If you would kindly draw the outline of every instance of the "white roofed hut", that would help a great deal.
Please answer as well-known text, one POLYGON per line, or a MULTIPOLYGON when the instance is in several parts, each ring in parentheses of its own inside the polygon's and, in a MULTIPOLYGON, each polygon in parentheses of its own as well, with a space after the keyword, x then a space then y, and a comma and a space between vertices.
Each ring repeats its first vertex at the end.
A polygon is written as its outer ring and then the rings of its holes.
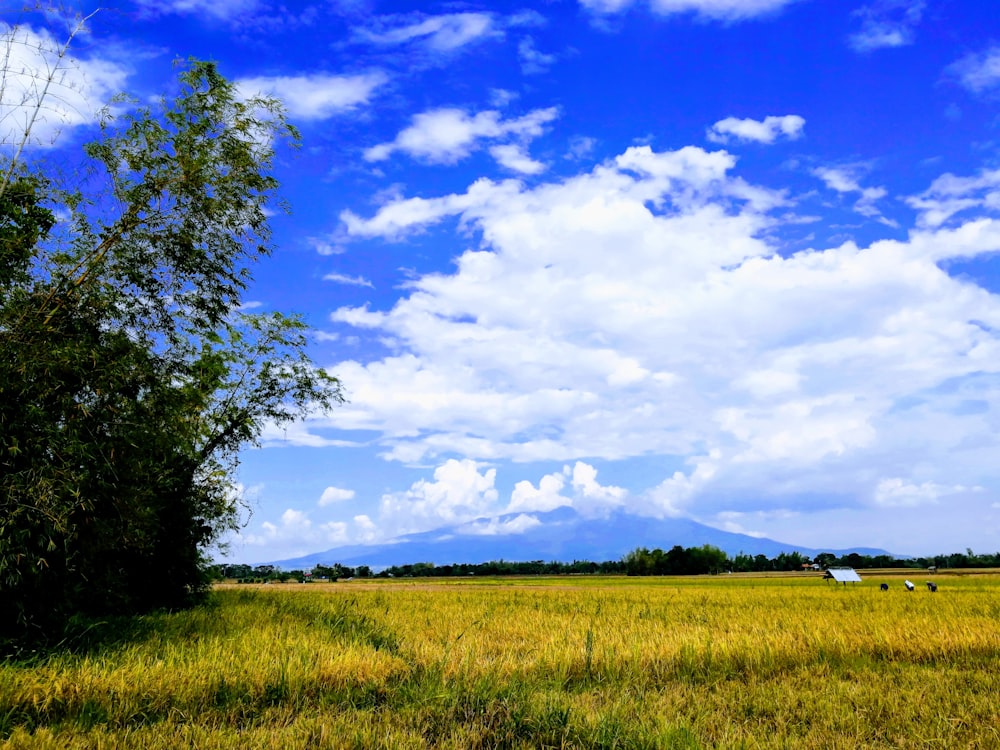
POLYGON ((854 583, 861 582, 861 577, 852 567, 836 567, 827 569, 824 574, 823 579, 827 581, 831 580, 842 583, 846 586, 848 582, 854 583))

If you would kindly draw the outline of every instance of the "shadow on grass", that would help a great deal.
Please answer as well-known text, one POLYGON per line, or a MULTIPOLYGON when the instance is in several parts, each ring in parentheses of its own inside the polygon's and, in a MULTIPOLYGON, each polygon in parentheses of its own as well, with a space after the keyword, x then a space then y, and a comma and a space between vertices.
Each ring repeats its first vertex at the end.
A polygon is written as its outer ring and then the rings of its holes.
MULTIPOLYGON (((58 628, 51 628, 48 632, 40 629, 19 634, 15 637, 0 637, 0 659, 11 665, 30 666, 61 656, 96 656, 146 642, 169 633, 177 635, 176 615, 180 613, 201 610, 209 612, 218 608, 220 603, 214 594, 210 594, 182 609, 165 609, 137 615, 113 615, 99 616, 77 615, 69 619, 58 628)), ((217 618, 203 618, 209 622, 218 622, 217 618)), ((203 630, 205 623, 201 622, 198 628, 203 630)))

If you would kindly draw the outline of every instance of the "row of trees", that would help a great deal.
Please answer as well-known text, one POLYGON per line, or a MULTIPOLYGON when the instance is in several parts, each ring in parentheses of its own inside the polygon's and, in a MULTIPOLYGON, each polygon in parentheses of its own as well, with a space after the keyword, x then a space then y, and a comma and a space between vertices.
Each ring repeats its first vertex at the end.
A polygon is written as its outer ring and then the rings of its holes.
POLYGON ((378 577, 431 577, 484 576, 563 575, 599 574, 611 574, 625 572, 624 563, 620 561, 593 562, 587 561, 574 561, 569 563, 536 561, 511 561, 500 560, 474 564, 452 564, 436 566, 432 563, 420 563, 388 567, 378 573, 378 577))
POLYGON ((817 564, 821 569, 840 566, 862 569, 903 568, 919 569, 934 566, 941 568, 989 568, 1000 567, 1000 553, 976 555, 968 548, 964 554, 958 553, 931 557, 899 558, 888 555, 865 555, 853 552, 838 556, 832 553, 821 553, 810 559, 798 552, 780 553, 772 559, 762 554, 752 556, 742 553, 732 556, 710 545, 685 549, 676 545, 667 552, 658 549, 638 548, 624 558, 628 575, 673 575, 719 573, 724 571, 741 572, 796 571, 807 565, 817 564))
POLYGON ((779 554, 771 559, 761 554, 752 556, 740 553, 733 557, 711 545, 686 548, 676 545, 669 550, 637 548, 618 561, 574 561, 570 563, 537 561, 492 561, 476 564, 458 564, 438 565, 428 562, 389 566, 374 574, 369 566, 317 565, 310 571, 295 570, 283 571, 270 565, 215 565, 211 571, 216 580, 231 579, 248 582, 326 580, 353 578, 558 575, 626 574, 632 576, 655 575, 694 575, 739 572, 798 571, 806 565, 817 564, 823 569, 838 566, 847 566, 861 569, 894 568, 922 569, 933 565, 942 568, 1000 568, 1000 553, 977 555, 970 550, 965 553, 915 558, 896 558, 886 555, 870 556, 851 552, 839 557, 831 553, 822 553, 811 559, 797 552, 779 554))
POLYGON ((308 361, 304 323, 280 314, 249 315, 240 310, 254 263, 271 253, 268 219, 278 182, 270 173, 276 144, 297 139, 275 100, 241 97, 212 64, 193 62, 181 71, 176 94, 152 108, 134 107, 118 119, 104 118, 99 139, 84 147, 82 172, 56 180, 57 168, 23 159, 25 154, 45 155, 30 148, 32 124, 57 92, 63 70, 24 71, 10 57, 20 38, 15 27, 1 45, 0 105, 26 117, 19 141, 7 143, 0 169, 0 647, 60 636, 66 623, 77 616, 132 613, 191 604, 208 583, 206 550, 239 521, 240 502, 233 476, 240 449, 256 441, 266 423, 285 423, 312 409, 329 407, 341 399, 339 383, 308 361), (37 101, 7 101, 25 90, 18 80, 33 76, 37 101))
POLYGON ((234 580, 241 583, 258 582, 279 582, 332 581, 355 578, 368 578, 373 576, 372 569, 366 565, 351 567, 335 563, 331 565, 316 565, 310 570, 295 569, 286 571, 272 565, 222 564, 213 565, 209 571, 212 578, 217 581, 234 580))

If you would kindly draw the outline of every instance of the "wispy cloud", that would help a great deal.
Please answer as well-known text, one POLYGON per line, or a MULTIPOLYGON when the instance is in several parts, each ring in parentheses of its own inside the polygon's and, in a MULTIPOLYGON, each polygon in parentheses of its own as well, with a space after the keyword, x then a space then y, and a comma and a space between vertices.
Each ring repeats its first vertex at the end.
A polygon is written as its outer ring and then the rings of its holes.
POLYGON ((384 16, 375 20, 377 27, 356 30, 355 35, 358 40, 382 46, 417 45, 435 53, 451 53, 473 43, 503 36, 503 31, 492 13, 466 12, 432 16, 384 16))
POLYGON ((521 64, 521 70, 526 75, 534 75, 546 73, 554 62, 559 58, 554 54, 549 54, 541 52, 536 48, 534 39, 529 35, 520 41, 518 45, 518 54, 521 64))
POLYGON ((264 76, 238 79, 235 84, 244 95, 264 94, 281 98, 292 118, 304 120, 321 120, 354 110, 368 103, 378 88, 387 82, 388 76, 379 70, 355 75, 338 75, 322 73, 293 76, 264 76))
POLYGON ((939 503, 942 498, 952 495, 983 492, 983 487, 969 487, 962 485, 944 485, 929 481, 918 484, 897 477, 882 480, 878 483, 873 496, 873 502, 877 505, 888 507, 915 507, 939 503))
POLYGON ((500 165, 512 171, 522 174, 535 175, 545 171, 546 165, 531 158, 523 147, 518 144, 507 144, 490 147, 490 154, 500 165))
POLYGON ((979 94, 1000 86, 1000 46, 994 46, 981 52, 968 54, 951 65, 946 69, 947 73, 955 77, 962 86, 974 93, 979 94))
POLYGON ((860 176, 868 169, 863 165, 853 164, 828 167, 819 167, 812 170, 813 175, 822 180, 828 188, 842 194, 859 193, 860 195, 853 208, 858 213, 864 216, 877 219, 890 225, 895 225, 889 220, 884 218, 876 205, 877 201, 885 197, 888 193, 884 187, 864 187, 859 183, 860 176))
MULTIPOLYGON (((706 19, 728 21, 740 21, 775 12, 796 0, 647 0, 641 4, 647 5, 655 14, 664 15, 693 13, 706 19)), ((593 13, 601 15, 608 15, 623 12, 640 0, 579 0, 582 6, 593 13)))
POLYGON ((169 13, 185 15, 195 15, 220 20, 227 20, 254 12, 261 7, 262 3, 258 0, 137 0, 140 7, 148 11, 156 13, 169 13))
POLYGON ((878 49, 905 46, 913 43, 915 39, 915 29, 921 20, 926 3, 925 0, 880 0, 855 11, 854 15, 861 19, 861 29, 848 37, 849 45, 857 52, 867 52, 878 49))
POLYGON ((985 209, 993 213, 1000 212, 1000 169, 984 170, 974 177, 961 177, 948 173, 935 179, 929 188, 918 195, 907 197, 905 202, 919 212, 918 225, 924 227, 938 227, 944 224, 957 214, 973 209, 985 209))
POLYGON ((326 281, 330 281, 342 284, 364 287, 374 288, 373 284, 368 280, 361 276, 352 276, 336 273, 326 274, 323 278, 326 281))

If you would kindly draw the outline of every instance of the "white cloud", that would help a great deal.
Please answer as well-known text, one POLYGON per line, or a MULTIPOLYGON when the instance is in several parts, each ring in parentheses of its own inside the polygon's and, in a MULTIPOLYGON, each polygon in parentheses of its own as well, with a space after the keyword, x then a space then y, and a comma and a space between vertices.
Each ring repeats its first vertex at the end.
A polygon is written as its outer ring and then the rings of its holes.
POLYGON ((519 93, 508 90, 497 88, 490 90, 489 97, 490 106, 500 108, 504 107, 519 98, 519 93))
POLYGON ((917 195, 906 198, 906 203, 919 212, 918 225, 924 227, 939 227, 947 222, 958 213, 972 209, 1000 212, 1000 169, 984 170, 974 177, 960 177, 949 173, 936 178, 927 190, 917 195))
POLYGON ((541 525, 541 521, 534 517, 526 514, 521 514, 504 522, 496 518, 474 522, 461 527, 457 530, 460 534, 474 536, 506 536, 522 534, 526 531, 541 525))
POLYGON ((360 443, 338 439, 326 438, 311 431, 306 423, 300 422, 293 422, 279 427, 273 423, 269 423, 264 426, 260 436, 260 443, 265 446, 275 447, 282 446, 311 447, 359 447, 360 443))
POLYGON ((982 93, 997 86, 1000 82, 1000 46, 995 46, 978 53, 970 53, 948 67, 947 72, 956 77, 962 86, 974 93, 982 93))
POLYGON ((507 510, 508 512, 523 511, 545 512, 560 507, 572 505, 572 499, 561 495, 566 483, 564 473, 555 473, 541 477, 537 488, 528 480, 519 481, 515 486, 507 510))
POLYGON ((318 505, 322 507, 332 504, 354 499, 356 494, 354 490, 339 488, 331 486, 325 489, 318 501, 318 505))
POLYGON ((679 470, 646 492, 635 507, 637 511, 656 516, 680 517, 689 513, 692 500, 698 492, 708 486, 718 470, 721 451, 715 449, 709 455, 692 457, 689 461, 694 467, 688 476, 679 470))
POLYGON ((947 486, 928 481, 920 484, 911 483, 901 478, 882 479, 878 484, 874 493, 873 502, 877 505, 887 507, 916 507, 925 505, 938 504, 941 498, 946 496, 972 492, 979 492, 983 489, 979 487, 972 488, 961 485, 947 486))
POLYGON ((358 31, 357 35, 360 39, 376 44, 390 46, 413 43, 419 44, 434 52, 441 53, 450 53, 477 41, 504 35, 493 15, 488 13, 466 12, 425 17, 409 22, 399 17, 386 17, 381 19, 382 25, 389 27, 378 30, 367 29, 358 31))
MULTIPOLYGON (((653 12, 660 15, 667 15, 683 13, 694 13, 703 18, 726 21, 738 21, 776 12, 795 0, 648 0, 648 5, 653 12)), ((635 4, 635 0, 580 0, 582 6, 592 12, 605 15, 621 12, 635 4)))
POLYGON ((831 189, 839 193, 860 193, 860 197, 856 202, 853 207, 856 212, 866 217, 878 219, 892 226, 892 221, 885 220, 875 203, 887 195, 887 190, 882 187, 862 187, 859 182, 859 174, 866 170, 862 165, 847 165, 835 167, 820 167, 813 170, 813 174, 824 182, 831 189))
POLYGON ((352 276, 336 273, 325 274, 323 278, 326 281, 330 281, 342 284, 364 287, 374 288, 373 284, 368 280, 361 276, 352 276))
POLYGON ((5 40, 5 76, 0 91, 0 147, 18 143, 32 118, 36 118, 31 128, 30 143, 43 147, 53 145, 59 133, 66 129, 96 123, 100 109, 109 104, 112 98, 123 90, 128 74, 126 68, 114 61, 97 57, 85 58, 68 54, 59 61, 58 52, 66 42, 55 39, 47 30, 35 30, 25 25, 13 27, 0 22, 0 37, 5 40), (40 102, 47 84, 48 91, 40 102))
POLYGON ((460 460, 450 459, 434 470, 433 481, 418 480, 408 491, 384 494, 380 502, 378 527, 380 534, 387 538, 436 528, 441 526, 466 523, 490 514, 494 510, 498 495, 495 487, 496 469, 490 468, 480 473, 480 463, 467 459, 460 460))
POLYGON ((859 9, 853 14, 861 18, 861 29, 848 38, 849 45, 857 52, 867 52, 878 49, 904 46, 912 44, 915 38, 915 28, 919 24, 926 4, 925 0, 878 0, 872 4, 859 9))
MULTIPOLYGON (((341 522, 315 523, 306 512, 288 507, 276 521, 263 521, 256 531, 244 531, 234 536, 233 543, 238 546, 267 550, 268 560, 300 556, 320 549, 342 545, 348 542, 351 530, 348 524, 341 522)), ((358 533, 362 531, 359 526, 358 533)))
MULTIPOLYGON (((414 482, 407 491, 387 493, 382 496, 377 517, 355 516, 352 521, 327 523, 324 528, 336 528, 344 543, 372 543, 388 541, 399 536, 446 527, 453 528, 455 534, 478 536, 520 534, 541 524, 532 514, 570 505, 585 516, 603 515, 610 509, 621 507, 629 495, 623 488, 599 484, 595 467, 579 461, 539 480, 537 489, 528 479, 517 482, 506 507, 501 506, 495 484, 497 470, 468 459, 449 459, 435 469, 432 480, 422 479, 414 482)), ((312 524, 307 515, 299 511, 287 511, 280 524, 262 523, 263 533, 251 537, 262 545, 268 538, 275 539, 296 529, 306 536, 312 535, 312 524)), ((354 498, 353 491, 330 487, 325 490, 319 504, 323 506, 354 498)))
POLYGON ((138 0, 138 5, 148 11, 159 13, 171 13, 185 15, 195 15, 212 18, 218 20, 226 20, 245 15, 257 10, 260 6, 259 0, 138 0))
POLYGON ((626 490, 620 487, 602 485, 596 480, 597 470, 592 466, 583 462, 577 461, 573 467, 571 475, 571 483, 576 495, 574 505, 582 514, 600 513, 607 509, 622 506, 628 494, 626 490))
POLYGON ((534 40, 531 36, 527 36, 520 41, 518 47, 518 53, 521 64, 522 72, 526 75, 534 75, 546 73, 551 65, 557 60, 557 55, 543 53, 536 48, 534 40))
POLYGON ((415 115, 411 125, 399 133, 393 141, 369 148, 365 153, 367 161, 381 161, 387 159, 396 151, 401 151, 414 157, 433 163, 454 163, 467 156, 477 148, 479 140, 514 137, 524 141, 541 135, 544 131, 544 126, 558 117, 558 109, 552 108, 534 110, 520 118, 504 120, 497 110, 487 110, 471 115, 460 109, 444 108, 429 111, 415 115))
POLYGON ((586 136, 575 136, 570 139, 569 149, 564 158, 578 160, 589 157, 593 152, 597 145, 597 139, 586 136))
POLYGON ((490 154, 500 165, 510 170, 521 174, 534 175, 545 171, 546 165, 531 158, 523 147, 518 144, 506 144, 490 147, 490 154))
MULTIPOLYGON (((689 147, 663 153, 637 146, 583 174, 533 185, 479 180, 463 192, 419 199, 396 195, 367 218, 345 213, 345 236, 390 238, 435 230, 449 217, 461 226, 458 240, 442 225, 434 241, 461 243, 454 272, 418 276, 391 309, 340 308, 332 320, 393 341, 393 353, 371 362, 341 361, 335 371, 351 386, 351 402, 308 428, 373 429, 387 458, 417 465, 457 454, 476 462, 575 462, 661 456, 665 469, 645 493, 594 490, 583 468, 518 479, 505 510, 525 514, 593 500, 593 509, 619 507, 653 515, 691 515, 710 519, 720 512, 789 508, 807 515, 822 507, 877 507, 871 498, 881 477, 897 478, 907 487, 994 487, 1000 479, 993 458, 1000 445, 992 414, 1000 405, 1000 297, 946 271, 948 261, 1000 251, 1000 221, 989 218, 992 174, 936 180, 933 195, 976 197, 966 222, 913 229, 904 239, 844 244, 779 255, 766 238, 779 234, 783 223, 799 221, 780 193, 741 180, 732 154, 689 147)), ((831 190, 866 197, 862 168, 835 167, 820 173, 831 190)), ((415 510, 397 515, 437 522, 443 515, 422 504, 427 494, 418 486, 410 499, 391 496, 390 510, 407 501, 415 510)), ((491 502, 473 500, 467 513, 488 512, 491 502)), ((960 496, 940 495, 942 509, 960 496)), ((484 469, 465 468, 470 481, 484 469)))
POLYGON ((628 493, 623 488, 601 485, 597 480, 597 470, 589 464, 579 461, 572 466, 564 466, 562 471, 543 476, 536 487, 528 480, 519 481, 515 486, 505 512, 545 512, 560 507, 572 507, 584 515, 603 515, 606 511, 623 505, 628 493), (563 493, 568 489, 569 495, 563 493))
POLYGON ((334 235, 324 237, 310 237, 306 238, 306 243, 319 254, 326 256, 343 254, 345 251, 340 237, 334 235))
POLYGON ((323 120, 355 109, 368 103, 376 90, 388 80, 384 73, 377 71, 356 75, 311 74, 313 75, 257 77, 239 79, 236 83, 239 90, 246 96, 261 94, 281 99, 292 119, 309 120, 323 120))
POLYGON ((732 140, 745 141, 752 141, 768 144, 772 143, 781 135, 793 141, 800 137, 805 121, 802 117, 794 115, 768 116, 762 121, 729 117, 715 123, 707 132, 707 139, 712 142, 724 144, 732 140))

